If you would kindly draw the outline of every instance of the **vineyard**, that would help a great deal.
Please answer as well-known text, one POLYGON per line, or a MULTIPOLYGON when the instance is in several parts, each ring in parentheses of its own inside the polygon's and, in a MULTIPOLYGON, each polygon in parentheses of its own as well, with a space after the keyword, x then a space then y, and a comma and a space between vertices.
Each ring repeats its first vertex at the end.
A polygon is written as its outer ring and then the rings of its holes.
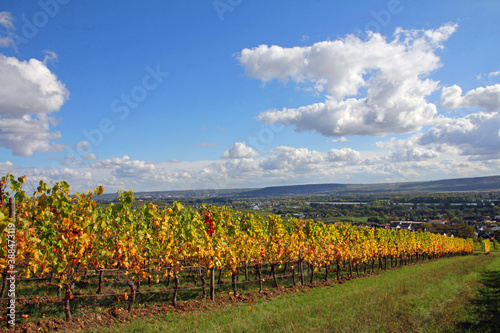
POLYGON ((236 298, 245 284, 252 284, 261 290, 266 286, 279 288, 279 283, 308 284, 320 278, 328 280, 330 272, 336 279, 418 261, 472 253, 474 246, 472 240, 446 237, 436 234, 351 226, 347 224, 330 225, 291 217, 284 219, 272 215, 265 218, 233 211, 227 208, 204 205, 194 208, 177 203, 161 209, 151 203, 135 206, 133 192, 119 192, 117 202, 101 206, 92 199, 105 191, 102 187, 70 196, 70 186, 62 181, 51 186, 41 180, 30 196, 24 191, 26 179, 8 174, 0 182, 0 269, 3 273, 2 299, 9 288, 7 278, 14 266, 17 280, 16 299, 27 302, 31 299, 52 298, 61 305, 67 320, 72 320, 71 301, 75 299, 106 297, 112 300, 126 300, 128 311, 147 298, 138 298, 139 293, 161 294, 175 306, 181 292, 193 298, 200 297, 214 299, 216 290, 226 290, 236 298), (224 278, 231 279, 226 285, 224 278))

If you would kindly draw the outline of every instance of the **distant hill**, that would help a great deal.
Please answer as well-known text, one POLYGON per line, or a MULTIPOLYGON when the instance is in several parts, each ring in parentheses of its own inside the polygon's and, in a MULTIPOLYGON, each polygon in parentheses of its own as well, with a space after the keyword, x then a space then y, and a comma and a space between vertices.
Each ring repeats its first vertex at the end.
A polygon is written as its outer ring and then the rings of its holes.
POLYGON ((486 177, 464 178, 419 182, 415 182, 395 184, 398 191, 426 191, 433 192, 440 191, 438 192, 459 191, 483 191, 500 190, 500 176, 490 176, 486 177))
MULTIPOLYGON (((463 178, 415 182, 387 183, 359 184, 313 184, 281 186, 274 186, 256 189, 247 188, 241 189, 207 190, 166 191, 146 192, 139 192, 135 193, 135 198, 144 200, 161 199, 198 199, 220 197, 218 198, 239 199, 281 197, 289 197, 307 195, 341 194, 358 193, 411 193, 454 192, 491 191, 500 191, 500 176, 488 176, 486 177, 463 178)), ((103 201, 109 201, 116 198, 116 194, 106 194, 97 199, 103 201)))
POLYGON ((260 189, 250 191, 241 193, 239 196, 248 197, 266 197, 273 196, 271 197, 288 196, 300 195, 319 194, 324 194, 346 192, 349 185, 341 184, 310 184, 308 185, 302 185, 280 186, 267 187, 260 189))
POLYGON ((246 197, 273 197, 284 196, 307 195, 335 194, 350 193, 371 193, 394 192, 408 193, 423 192, 448 192, 485 191, 491 191, 500 190, 500 176, 489 176, 487 177, 464 178, 416 182, 388 183, 362 184, 318 184, 268 187, 256 190, 241 193, 240 195, 246 197))

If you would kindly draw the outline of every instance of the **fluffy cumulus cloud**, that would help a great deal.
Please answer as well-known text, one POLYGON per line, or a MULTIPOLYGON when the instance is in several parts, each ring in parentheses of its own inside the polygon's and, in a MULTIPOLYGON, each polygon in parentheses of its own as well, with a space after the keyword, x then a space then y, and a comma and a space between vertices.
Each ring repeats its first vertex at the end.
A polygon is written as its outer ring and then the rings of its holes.
MULTIPOLYGON (((346 166, 353 163, 362 163, 363 158, 359 152, 350 148, 334 149, 324 152, 302 148, 280 146, 263 155, 258 155, 247 149, 233 149, 233 158, 213 161, 179 162, 157 163, 131 159, 128 155, 95 161, 93 163, 75 166, 75 172, 82 175, 80 180, 75 179, 76 175, 66 175, 79 185, 79 189, 88 185, 103 184, 107 190, 160 190, 193 188, 194 189, 220 189, 238 186, 251 187, 267 185, 269 181, 305 182, 332 181, 332 175, 336 172, 342 173, 347 170, 346 166), (248 151, 244 154, 236 154, 242 151, 248 151), (91 175, 90 181, 87 175, 91 175)), ((238 147, 243 148, 247 145, 236 143, 232 148, 238 147)), ((58 172, 62 177, 62 170, 72 170, 59 167, 58 172)), ((60 180, 55 172, 53 180, 60 180)), ((45 170, 44 178, 49 172, 45 170)))
POLYGON ((434 150, 421 147, 411 147, 413 148, 402 149, 398 149, 397 151, 390 154, 390 158, 393 162, 410 161, 421 161, 438 157, 439 153, 434 150))
POLYGON ((341 138, 336 138, 330 139, 326 142, 334 142, 332 143, 339 142, 346 142, 349 140, 345 137, 339 137, 341 138))
POLYGON ((38 60, 20 61, 16 58, 0 55, 0 146, 12 150, 14 155, 23 156, 29 156, 36 152, 62 151, 64 147, 52 142, 62 136, 59 132, 52 132, 51 128, 56 122, 52 115, 59 110, 69 97, 69 93, 62 82, 57 79, 56 75, 49 70, 44 63, 38 60))
POLYGON ((500 84, 490 86, 477 88, 468 92, 462 97, 462 88, 456 85, 443 88, 441 98, 441 103, 445 108, 450 109, 466 108, 475 107, 479 107, 488 112, 492 112, 500 110, 500 84))
POLYGON ((242 142, 236 142, 233 146, 233 147, 223 153, 221 157, 225 159, 246 158, 259 156, 260 155, 256 150, 251 147, 247 146, 246 143, 242 142))
POLYGON ((355 162, 361 159, 361 154, 357 151, 354 150, 350 148, 343 148, 341 149, 333 149, 329 150, 327 154, 328 156, 328 161, 333 162, 355 162))
MULTIPOLYGON (((10 173, 17 177, 23 175, 27 177, 28 182, 26 183, 29 185, 24 187, 26 193, 31 194, 30 191, 35 189, 40 179, 49 184, 53 184, 60 181, 66 181, 70 186, 72 193, 77 192, 82 192, 97 186, 92 174, 91 170, 66 167, 61 167, 55 164, 50 167, 38 168, 25 168, 11 165, 3 174, 10 173)), ((0 172, 2 169, 2 163, 0 163, 0 172)))
POLYGON ((255 184, 251 185, 255 187, 258 183, 258 179, 264 175, 260 170, 258 161, 250 158, 239 158, 237 159, 230 159, 224 162, 219 161, 210 163, 204 167, 198 172, 194 173, 192 179, 196 183, 202 184, 199 188, 206 189, 220 189, 232 187, 247 183, 251 178, 255 184))
POLYGON ((261 165, 264 170, 275 170, 308 172, 321 166, 326 160, 327 156, 323 153, 305 148, 297 148, 285 146, 281 146, 270 151, 274 154, 268 157, 261 162, 261 165))
POLYGON ((390 152, 385 156, 388 163, 417 161, 422 161, 436 158, 440 156, 439 152, 435 149, 435 145, 428 147, 424 147, 418 142, 422 136, 422 134, 417 134, 403 140, 397 140, 394 138, 384 142, 376 142, 375 147, 382 149, 388 149, 390 152))
MULTIPOLYGON (((206 188, 225 188, 245 184, 253 186, 259 186, 273 181, 302 182, 316 182, 320 179, 331 182, 331 177, 335 168, 345 168, 347 164, 359 162, 362 158, 360 153, 350 148, 334 149, 324 152, 302 148, 298 148, 287 146, 280 146, 263 155, 251 154, 243 154, 238 158, 229 158, 224 162, 214 162, 203 168, 200 172, 193 175, 193 179, 202 180, 206 188)), ((241 146, 237 144, 232 148, 241 146)))
POLYGON ((17 172, 20 168, 14 166, 12 162, 8 161, 4 161, 6 162, 0 162, 0 173, 2 176, 8 173, 17 174, 17 172))
POLYGON ((188 162, 183 164, 178 162, 158 163, 150 161, 135 160, 126 155, 122 157, 117 157, 100 160, 93 162, 90 167, 95 181, 106 186, 104 187, 111 190, 163 190, 176 189, 199 188, 201 182, 195 184, 195 177, 200 168, 200 165, 206 165, 206 162, 188 162))
POLYGON ((73 180, 91 180, 92 176, 91 172, 87 170, 81 170, 70 168, 46 168, 42 169, 35 169, 27 174, 31 178, 41 179, 47 182, 54 180, 66 180, 70 182, 73 180))
POLYGON ((496 113, 477 112, 458 119, 450 118, 442 118, 439 123, 421 136, 417 142, 421 145, 430 145, 432 144, 440 146, 444 149, 449 146, 456 147, 461 155, 467 155, 473 158, 481 159, 492 158, 500 158, 500 114, 496 113))
MULTIPOLYGON (((406 139, 401 140, 391 139, 387 141, 377 142, 375 146, 382 150, 388 150, 392 152, 387 156, 388 161, 396 162, 409 161, 422 161, 431 159, 438 161, 460 161, 462 167, 457 169, 463 175, 466 166, 472 161, 486 161, 491 167, 500 157, 500 114, 495 112, 475 112, 459 118, 450 118, 442 116, 436 119, 436 124, 424 132, 415 134, 406 139)), ((496 169, 492 167, 490 171, 497 173, 496 169)), ((450 164, 460 165, 454 162, 450 164)))
POLYGON ((150 162, 143 161, 137 160, 131 160, 129 156, 125 155, 126 156, 107 159, 97 162, 92 165, 95 168, 102 168, 113 169, 113 175, 119 178, 143 178, 141 179, 157 178, 157 175, 155 175, 156 168, 154 163, 150 162))
POLYGON ((315 131, 325 136, 338 137, 349 135, 371 135, 380 136, 390 133, 409 133, 417 131, 431 122, 437 112, 436 106, 425 99, 437 89, 438 83, 428 78, 430 73, 440 67, 440 59, 435 53, 458 27, 449 23, 435 30, 396 30, 393 40, 389 41, 376 33, 371 33, 366 41, 351 34, 340 40, 319 42, 311 46, 287 48, 275 45, 271 46, 263 45, 250 49, 242 49, 238 59, 249 75, 265 82, 275 79, 285 82, 290 80, 302 85, 309 85, 319 93, 325 93, 325 101, 296 108, 285 108, 281 110, 267 110, 259 115, 258 119, 266 123, 279 123, 290 126, 294 126, 297 131, 315 131))
POLYGON ((327 152, 321 152, 304 148, 298 148, 285 146, 281 146, 271 150, 271 155, 267 156, 259 161, 259 168, 265 177, 274 177, 280 179, 327 179, 333 177, 333 174, 348 165, 352 165, 360 162, 362 158, 360 153, 350 148, 336 149, 332 149, 327 152))
POLYGON ((350 148, 334 149, 323 151, 285 146, 277 147, 259 156, 250 157, 230 158, 224 160, 168 163, 156 163, 130 159, 127 155, 98 161, 92 164, 93 181, 103 184, 107 190, 120 189, 151 190, 186 189, 219 189, 235 187, 247 187, 266 186, 270 184, 284 184, 348 182, 374 182, 374 178, 380 182, 403 181, 411 181, 429 177, 438 179, 452 175, 472 176, 489 174, 498 166, 488 165, 492 161, 470 160, 459 154, 450 154, 446 151, 440 150, 437 143, 422 144, 423 133, 403 140, 394 139, 377 143, 378 150, 361 152, 350 148))
MULTIPOLYGON (((442 117, 437 120, 437 124, 421 136, 417 143, 424 145, 434 144, 442 149, 455 149, 458 154, 467 156, 471 159, 485 160, 488 159, 500 159, 500 84, 495 84, 470 90, 464 95, 461 87, 454 85, 450 87, 446 87, 442 88, 441 101, 442 106, 447 109, 464 109, 470 113, 464 117, 458 118, 452 118, 442 117), (481 111, 476 111, 478 107, 481 111)), ((497 76, 499 72, 491 72, 488 76, 497 76)))

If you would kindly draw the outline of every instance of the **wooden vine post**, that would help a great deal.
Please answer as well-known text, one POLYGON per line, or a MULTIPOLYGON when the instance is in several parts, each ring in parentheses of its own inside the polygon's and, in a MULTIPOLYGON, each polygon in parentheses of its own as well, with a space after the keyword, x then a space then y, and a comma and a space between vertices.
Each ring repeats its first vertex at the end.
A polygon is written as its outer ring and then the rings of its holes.
POLYGON ((175 272, 174 277, 174 291, 172 299, 172 306, 175 307, 176 307, 177 303, 177 299, 179 288, 179 277, 178 272, 175 272))
POLYGON ((101 294, 102 292, 102 287, 104 276, 104 269, 100 269, 99 272, 99 276, 98 287, 97 294, 101 294))
POLYGON ((232 271, 232 284, 234 298, 238 296, 237 283, 237 271, 232 271))
POLYGON ((310 283, 312 286, 314 279, 315 265, 313 264, 311 264, 309 265, 311 273, 310 276, 310 283))
POLYGON ((278 284, 275 270, 276 270, 275 264, 273 262, 271 265, 271 273, 272 275, 275 288, 278 288, 279 287, 278 284))
MULTIPOLYGON (((212 267, 210 269, 210 300, 214 302, 215 296, 215 265, 214 258, 212 255, 211 259, 212 263, 212 267)), ((206 222, 208 228, 207 232, 210 237, 213 237, 214 233, 214 224, 211 218, 211 215, 209 211, 205 214, 205 224, 206 222)))
POLYGON ((260 263, 259 263, 255 265, 255 269, 256 271, 259 284, 259 293, 262 293, 263 289, 263 283, 262 276, 261 267, 260 263))
POLYGON ((210 300, 214 301, 215 285, 215 270, 213 266, 210 270, 210 300))
POLYGON ((70 309, 70 302, 73 298, 72 289, 73 291, 75 283, 66 283, 66 291, 64 301, 64 310, 66 317, 67 322, 72 320, 72 317, 70 309))
POLYGON ((130 289, 130 296, 128 296, 129 303, 128 310, 130 312, 132 311, 134 302, 135 302, 136 296, 136 283, 131 279, 120 271, 118 271, 119 275, 120 276, 125 280, 130 289))
POLYGON ((203 299, 206 300, 206 281, 204 273, 201 273, 200 271, 201 276, 202 286, 203 299))
POLYGON ((302 250, 299 250, 299 261, 298 265, 300 277, 300 281, 302 286, 304 285, 304 278, 303 263, 302 254, 302 250))
POLYGON ((130 289, 129 304, 128 311, 131 312, 135 301, 136 293, 136 287, 135 282, 128 278, 126 278, 127 284, 128 285, 130 289))

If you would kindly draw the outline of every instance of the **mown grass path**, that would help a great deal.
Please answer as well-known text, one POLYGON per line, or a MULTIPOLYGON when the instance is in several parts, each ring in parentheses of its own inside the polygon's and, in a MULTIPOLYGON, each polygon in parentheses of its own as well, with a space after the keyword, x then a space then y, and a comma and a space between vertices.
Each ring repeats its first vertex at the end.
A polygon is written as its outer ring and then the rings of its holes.
POLYGON ((450 258, 388 271, 376 276, 354 280, 341 284, 335 284, 329 287, 313 288, 309 291, 283 295, 271 300, 257 300, 251 304, 238 304, 211 311, 197 311, 185 313, 169 313, 159 317, 134 319, 127 326, 118 326, 108 329, 99 329, 99 332, 283 332, 457 332, 465 331, 476 332, 493 332, 492 328, 500 319, 499 313, 500 295, 500 253, 493 253, 489 255, 478 255, 450 258))
POLYGON ((486 266, 481 273, 478 282, 476 296, 470 299, 465 307, 465 312, 464 317, 460 323, 455 327, 455 331, 468 332, 498 332, 500 329, 500 261, 498 258, 486 266))

